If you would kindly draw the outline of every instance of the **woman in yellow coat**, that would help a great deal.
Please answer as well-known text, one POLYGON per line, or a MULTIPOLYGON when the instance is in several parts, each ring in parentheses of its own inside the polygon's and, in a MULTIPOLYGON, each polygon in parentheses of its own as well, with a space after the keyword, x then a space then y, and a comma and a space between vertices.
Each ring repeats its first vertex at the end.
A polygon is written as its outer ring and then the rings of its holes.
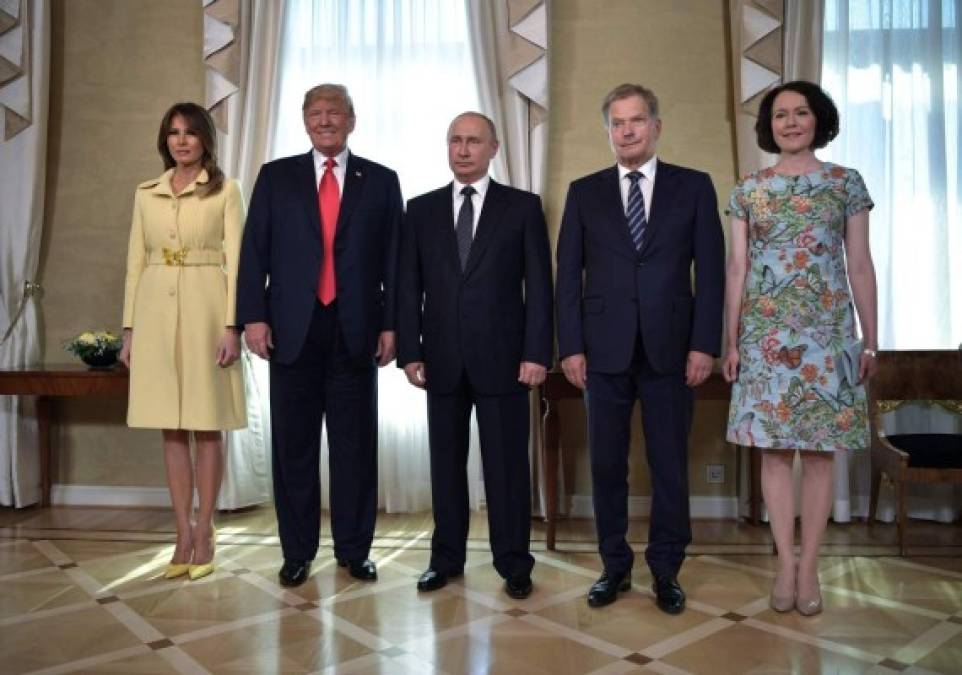
POLYGON ((239 333, 234 324, 236 278, 244 215, 238 182, 226 179, 216 163, 215 129, 207 111, 193 103, 178 103, 167 111, 160 126, 157 145, 167 171, 159 177, 140 184, 136 190, 128 254, 124 312, 124 344, 119 358, 130 370, 128 426, 162 429, 167 478, 177 522, 177 544, 164 576, 199 578, 213 572, 214 531, 212 517, 223 474, 222 431, 247 426, 241 366, 239 333), (190 523, 195 481, 199 498, 197 520, 190 523), (196 471, 191 462, 190 436, 196 445, 196 471))

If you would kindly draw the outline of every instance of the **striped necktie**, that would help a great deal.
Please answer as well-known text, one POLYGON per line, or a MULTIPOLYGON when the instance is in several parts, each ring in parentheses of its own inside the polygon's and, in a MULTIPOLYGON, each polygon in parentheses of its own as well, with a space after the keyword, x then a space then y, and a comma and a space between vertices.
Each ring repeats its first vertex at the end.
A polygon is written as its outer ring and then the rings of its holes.
POLYGON ((645 228, 647 224, 647 219, 644 199, 640 187, 640 181, 643 176, 642 172, 632 171, 626 174, 631 183, 627 197, 626 214, 630 234, 636 250, 640 251, 642 247, 645 228))

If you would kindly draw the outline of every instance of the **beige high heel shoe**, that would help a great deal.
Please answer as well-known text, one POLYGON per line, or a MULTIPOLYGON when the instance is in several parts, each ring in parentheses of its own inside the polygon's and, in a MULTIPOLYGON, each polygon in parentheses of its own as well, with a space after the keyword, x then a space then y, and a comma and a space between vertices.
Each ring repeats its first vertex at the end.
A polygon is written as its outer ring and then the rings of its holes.
MULTIPOLYGON (((782 613, 788 612, 794 608, 796 604, 796 598, 794 593, 786 596, 780 596, 776 594, 775 589, 778 579, 778 575, 776 574, 769 600, 769 604, 772 609, 777 612, 782 613)), ((797 577, 797 567, 796 569, 796 579, 797 577)))
POLYGON ((820 594, 816 599, 804 600, 800 597, 796 598, 795 609, 804 616, 813 616, 823 612, 823 602, 820 594))
POLYGON ((811 598, 804 598, 796 590, 796 596, 795 607, 800 614, 804 616, 813 616, 823 612, 823 602, 820 591, 820 584, 818 580, 818 573, 816 568, 815 577, 815 595, 811 598))

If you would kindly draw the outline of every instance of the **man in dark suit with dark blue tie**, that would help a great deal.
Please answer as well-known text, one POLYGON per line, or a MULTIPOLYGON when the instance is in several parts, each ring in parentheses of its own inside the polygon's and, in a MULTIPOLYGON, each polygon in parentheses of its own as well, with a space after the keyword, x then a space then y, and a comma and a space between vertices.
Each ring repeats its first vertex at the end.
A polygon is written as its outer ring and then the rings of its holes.
POLYGON ((418 582, 419 591, 435 591, 463 572, 469 523, 467 467, 470 413, 474 406, 478 422, 491 545, 495 568, 505 580, 505 592, 514 599, 526 598, 532 590, 531 573, 535 559, 529 553, 530 522, 529 417, 528 390, 542 383, 551 360, 553 316, 549 241, 540 200, 536 195, 491 181, 487 169, 499 146, 493 122, 479 113, 468 112, 457 116, 448 129, 448 160, 455 177, 453 183, 409 201, 402 240, 398 318, 398 362, 413 385, 427 389, 433 513, 435 524, 430 565, 418 582))
POLYGON ((319 544, 320 508, 319 449, 322 420, 326 424, 330 455, 331 526, 337 563, 361 580, 376 580, 376 566, 368 557, 373 537, 377 505, 376 366, 388 365, 395 355, 396 267, 403 205, 397 175, 390 169, 350 153, 346 142, 356 123, 353 105, 345 86, 324 83, 306 92, 302 117, 313 147, 307 154, 277 160, 263 165, 254 188, 245 230, 239 267, 237 321, 244 326, 247 346, 261 358, 270 359, 270 394, 272 421, 274 497, 284 561, 278 577, 283 586, 296 586, 306 581, 319 544))
POLYGON ((708 174, 659 161, 654 153, 661 129, 656 95, 640 85, 623 84, 609 93, 601 107, 616 165, 572 182, 568 192, 557 248, 557 302, 559 355, 566 378, 586 393, 596 529, 605 572, 589 590, 588 605, 605 606, 630 587, 633 553, 627 542, 628 458, 631 414, 636 400, 640 400, 652 490, 649 541, 644 555, 654 578, 653 588, 659 608, 673 615, 684 610, 685 596, 677 578, 691 536, 688 493, 687 445, 692 413, 693 391, 710 374, 713 357, 719 355, 724 288, 724 244, 714 188, 708 174))

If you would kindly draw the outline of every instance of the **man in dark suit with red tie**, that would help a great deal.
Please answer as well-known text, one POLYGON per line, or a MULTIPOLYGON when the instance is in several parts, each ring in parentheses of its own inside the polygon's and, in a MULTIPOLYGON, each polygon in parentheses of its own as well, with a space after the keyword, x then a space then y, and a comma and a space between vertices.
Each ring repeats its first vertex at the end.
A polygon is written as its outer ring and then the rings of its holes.
POLYGON ((296 586, 306 581, 318 547, 320 518, 319 446, 322 420, 326 424, 330 455, 331 528, 337 560, 354 578, 376 580, 376 566, 368 557, 374 531, 377 504, 376 413, 376 366, 388 365, 395 356, 396 272, 402 205, 398 176, 390 169, 350 153, 346 142, 355 125, 354 107, 345 86, 324 83, 306 92, 302 117, 313 147, 307 154, 277 160, 263 165, 254 187, 243 240, 239 270, 237 320, 244 325, 246 343, 255 354, 270 361, 270 396, 272 416, 274 497, 284 561, 278 577, 283 586, 296 586))
POLYGON ((427 389, 433 513, 435 524, 430 565, 417 584, 419 591, 435 591, 463 572, 469 523, 467 467, 470 409, 475 408, 478 422, 491 545, 496 570, 505 580, 505 592, 514 599, 526 598, 532 590, 531 573, 535 559, 529 553, 530 520, 529 419, 528 389, 543 382, 552 354, 552 297, 549 241, 540 200, 536 195, 497 183, 488 176, 489 163, 499 148, 494 123, 480 113, 468 112, 455 117, 448 130, 448 160, 455 177, 452 183, 409 201, 402 240, 398 318, 398 362, 413 385, 427 389))
POLYGON ((633 553, 627 542, 628 458, 631 414, 636 400, 640 400, 652 490, 649 541, 644 555, 652 574, 658 607, 672 615, 685 609, 685 595, 677 579, 690 538, 687 449, 694 389, 707 378, 720 348, 724 284, 724 244, 714 187, 707 174, 660 161, 654 154, 661 128, 656 95, 641 85, 625 84, 610 91, 601 110, 617 165, 574 181, 569 188, 557 248, 557 301, 559 358, 568 381, 586 391, 595 519, 604 572, 588 593, 589 606, 605 606, 630 587, 633 553))

